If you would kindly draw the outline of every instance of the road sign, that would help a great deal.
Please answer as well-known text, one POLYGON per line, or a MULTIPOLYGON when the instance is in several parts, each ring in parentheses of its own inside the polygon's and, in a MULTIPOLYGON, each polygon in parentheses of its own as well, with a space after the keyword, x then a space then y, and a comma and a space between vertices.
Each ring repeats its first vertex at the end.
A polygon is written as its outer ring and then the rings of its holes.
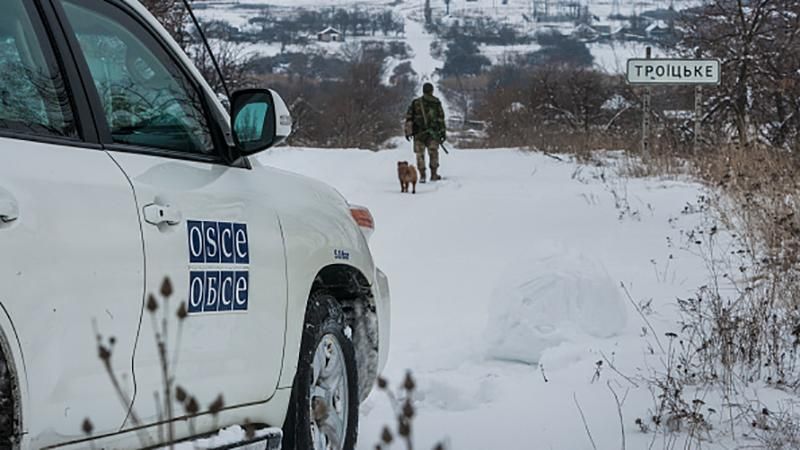
POLYGON ((721 77, 721 66, 719 60, 709 59, 629 59, 627 66, 627 80, 629 84, 646 85, 715 85, 720 83, 721 77))

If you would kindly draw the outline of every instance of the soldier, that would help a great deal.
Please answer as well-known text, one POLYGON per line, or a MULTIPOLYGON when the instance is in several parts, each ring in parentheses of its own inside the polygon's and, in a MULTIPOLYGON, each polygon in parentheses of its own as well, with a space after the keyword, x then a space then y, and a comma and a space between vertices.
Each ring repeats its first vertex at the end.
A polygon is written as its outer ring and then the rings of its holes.
POLYGON ((423 96, 412 101, 406 116, 405 129, 406 140, 414 139, 414 148, 417 158, 417 164, 420 174, 420 183, 426 183, 425 149, 429 154, 431 173, 430 181, 439 181, 441 177, 438 172, 439 164, 439 145, 446 141, 446 130, 445 115, 440 100, 433 95, 434 89, 432 83, 425 83, 423 87, 423 96))

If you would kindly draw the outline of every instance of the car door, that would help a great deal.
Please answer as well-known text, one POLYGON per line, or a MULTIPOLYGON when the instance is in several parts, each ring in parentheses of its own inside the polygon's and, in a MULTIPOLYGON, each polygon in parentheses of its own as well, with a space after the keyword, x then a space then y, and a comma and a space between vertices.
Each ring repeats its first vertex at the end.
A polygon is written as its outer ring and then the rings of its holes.
POLYGON ((115 2, 91 0, 61 0, 63 13, 72 31, 77 52, 83 59, 84 73, 104 114, 98 120, 106 148, 133 183, 144 238, 147 292, 155 295, 154 308, 145 310, 135 362, 138 392, 135 407, 144 422, 154 423, 171 413, 178 418, 186 412, 181 404, 160 406, 153 393, 163 393, 162 358, 157 341, 164 337, 170 350, 167 359, 177 384, 197 400, 203 409, 221 395, 227 407, 267 400, 275 391, 281 369, 286 309, 286 275, 283 238, 277 212, 271 207, 256 175, 244 165, 229 165, 222 156, 225 148, 218 125, 209 116, 204 90, 177 55, 137 11, 115 2), (160 293, 164 278, 170 279, 174 295, 165 303, 160 293), (188 316, 180 320, 176 314, 180 302, 185 302, 188 316))
POLYGON ((25 378, 18 380, 23 393, 22 422, 32 448, 85 438, 82 423, 89 418, 97 434, 116 432, 123 424, 129 404, 125 397, 132 392, 131 360, 134 352, 139 314, 143 302, 144 256, 133 192, 123 172, 97 142, 84 92, 74 81, 77 75, 69 61, 59 64, 38 3, 28 0, 4 0, 0 24, 0 268, 0 304, 14 326, 2 332, 19 346, 25 378), (105 359, 98 357, 98 343, 110 350, 105 359), (122 393, 114 389, 113 379, 117 381, 122 393))

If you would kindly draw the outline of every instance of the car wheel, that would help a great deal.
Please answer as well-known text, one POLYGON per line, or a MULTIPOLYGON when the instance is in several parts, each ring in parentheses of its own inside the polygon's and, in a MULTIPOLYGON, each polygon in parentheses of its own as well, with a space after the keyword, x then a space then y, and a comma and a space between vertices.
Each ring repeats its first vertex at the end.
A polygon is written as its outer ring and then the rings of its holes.
POLYGON ((289 411, 284 426, 283 449, 288 450, 354 450, 358 426, 359 393, 354 345, 348 336, 343 312, 335 298, 325 293, 314 293, 310 300, 306 315, 301 345, 301 351, 294 383, 289 411))
POLYGON ((18 401, 19 397, 17 378, 12 366, 9 365, 6 358, 7 351, 7 347, 2 337, 0 337, 0 450, 19 448, 19 433, 21 429, 20 412, 18 401))

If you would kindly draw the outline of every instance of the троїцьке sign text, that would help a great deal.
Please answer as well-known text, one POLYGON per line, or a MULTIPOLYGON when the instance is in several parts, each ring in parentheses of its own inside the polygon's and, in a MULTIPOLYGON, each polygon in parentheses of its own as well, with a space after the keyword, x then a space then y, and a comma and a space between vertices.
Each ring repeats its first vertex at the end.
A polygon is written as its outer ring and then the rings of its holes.
POLYGON ((687 59, 629 59, 627 66, 627 81, 631 84, 654 84, 677 85, 697 85, 704 84, 715 85, 720 83, 720 64, 719 60, 687 59))

